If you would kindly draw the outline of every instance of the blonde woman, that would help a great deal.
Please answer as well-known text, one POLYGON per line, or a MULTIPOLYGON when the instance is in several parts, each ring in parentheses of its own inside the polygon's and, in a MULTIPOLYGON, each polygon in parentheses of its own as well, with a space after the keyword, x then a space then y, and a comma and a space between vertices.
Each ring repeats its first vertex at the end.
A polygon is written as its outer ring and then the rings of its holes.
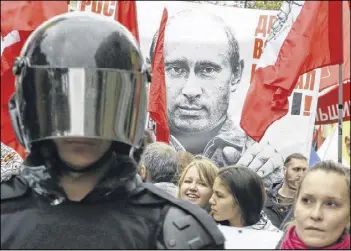
POLYGON ((212 187, 218 172, 219 171, 217 167, 212 161, 207 158, 199 156, 196 156, 194 160, 184 169, 179 180, 178 186, 179 188, 178 195, 177 197, 191 202, 194 204, 198 205, 208 211, 209 209, 209 200, 212 195, 212 187))
POLYGON ((336 250, 345 249, 350 249, 350 170, 337 163, 330 161, 323 161, 315 165, 307 171, 301 182, 296 194, 293 210, 293 214, 295 218, 287 227, 287 232, 280 245, 280 249, 332 249, 336 250))

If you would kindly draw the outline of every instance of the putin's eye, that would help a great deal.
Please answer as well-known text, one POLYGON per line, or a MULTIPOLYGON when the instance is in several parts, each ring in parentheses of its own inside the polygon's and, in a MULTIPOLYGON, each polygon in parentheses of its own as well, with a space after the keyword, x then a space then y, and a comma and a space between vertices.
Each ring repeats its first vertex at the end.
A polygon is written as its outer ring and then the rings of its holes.
POLYGON ((210 74, 214 72, 215 70, 215 68, 211 67, 204 67, 206 68, 202 68, 200 71, 201 73, 206 74, 210 74))
POLYGON ((179 74, 183 74, 181 73, 185 72, 185 70, 179 67, 177 67, 173 66, 175 67, 170 67, 166 70, 172 73, 179 74))
POLYGON ((195 70, 196 74, 201 76, 208 77, 214 76, 217 73, 221 72, 222 68, 218 65, 210 63, 204 63, 206 64, 201 64, 196 67, 195 70))
POLYGON ((167 66, 165 69, 166 73, 171 76, 174 77, 180 77, 184 76, 187 72, 187 71, 184 67, 174 66, 167 66))

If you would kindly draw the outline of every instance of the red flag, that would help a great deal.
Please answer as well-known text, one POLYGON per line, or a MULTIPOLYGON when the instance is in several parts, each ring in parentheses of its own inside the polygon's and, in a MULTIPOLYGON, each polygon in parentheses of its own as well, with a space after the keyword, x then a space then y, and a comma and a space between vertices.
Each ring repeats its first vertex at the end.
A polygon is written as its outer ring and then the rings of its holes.
MULTIPOLYGON (((338 119, 338 99, 339 85, 336 85, 330 90, 326 93, 322 95, 318 98, 318 103, 317 107, 316 120, 315 124, 317 125, 337 123, 338 119)), ((343 83, 343 121, 350 121, 350 80, 343 83)))
POLYGON ((243 109, 240 124, 243 130, 252 138, 257 141, 260 141, 268 127, 275 121, 287 114, 289 105, 288 98, 292 92, 297 82, 299 76, 314 69, 329 65, 342 63, 342 20, 340 19, 342 3, 341 1, 306 1, 302 2, 294 1, 285 1, 279 14, 273 26, 269 37, 258 66, 257 66, 254 79, 250 85, 243 109))
POLYGON ((1 141, 14 149, 23 157, 25 156, 25 150, 18 142, 14 133, 8 111, 8 102, 10 97, 14 91, 14 83, 15 79, 12 73, 12 68, 14 60, 20 53, 20 51, 24 43, 32 31, 43 22, 52 17, 67 12, 68 8, 67 2, 63 1, 1 1, 1 86, 1 141))
POLYGON ((2 50, 4 50, 1 56, 1 141, 15 150, 24 158, 25 154, 25 150, 18 142, 14 133, 8 111, 8 102, 15 89, 14 86, 15 78, 11 70, 15 57, 19 55, 22 47, 24 43, 30 34, 30 32, 24 31, 15 31, 5 36, 2 42, 2 50))
POLYGON ((152 119, 156 122, 156 140, 164 142, 169 143, 170 132, 169 131, 167 116, 166 87, 165 81, 164 62, 164 44, 165 28, 167 21, 168 17, 168 13, 166 7, 163 12, 163 13, 159 30, 158 37, 154 52, 152 67, 152 82, 150 88, 150 98, 148 110, 152 119))
POLYGON ((136 1, 117 1, 118 3, 117 9, 115 12, 115 20, 119 22, 127 28, 134 36, 139 43, 140 39, 139 41, 139 35, 137 17, 137 12, 136 1))
MULTIPOLYGON (((350 5, 350 1, 346 1, 342 3, 343 5, 343 54, 342 77, 343 82, 350 79, 350 5)), ((331 86, 339 84, 339 65, 333 65, 322 68, 321 78, 320 83, 320 91, 321 91, 331 86)))
POLYGON ((68 5, 66 1, 1 1, 1 32, 2 36, 6 35, 13 30, 28 31, 32 31, 38 26, 45 21, 49 19, 54 16, 64 13, 68 12, 68 5))

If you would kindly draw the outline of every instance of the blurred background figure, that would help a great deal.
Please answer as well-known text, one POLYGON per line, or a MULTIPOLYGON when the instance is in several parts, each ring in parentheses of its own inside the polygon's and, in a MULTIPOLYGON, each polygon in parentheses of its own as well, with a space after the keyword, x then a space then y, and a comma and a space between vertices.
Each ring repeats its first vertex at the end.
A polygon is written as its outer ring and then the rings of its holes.
POLYGON ((178 152, 178 161, 179 173, 181 173, 194 159, 194 155, 189 152, 181 151, 182 152, 178 152))
POLYGON ((8 180, 13 176, 19 175, 22 167, 22 159, 18 153, 15 150, 1 142, 1 182, 8 180))
POLYGON ((194 159, 195 158, 194 155, 189 152, 181 151, 179 152, 178 153, 178 174, 175 178, 175 184, 178 184, 178 182, 182 173, 184 170, 194 159))
POLYGON ((209 159, 205 157, 200 156, 196 156, 194 160, 185 168, 180 177, 178 184, 179 191, 178 192, 178 198, 190 201, 190 202, 199 206, 209 212, 209 200, 212 194, 212 187, 218 172, 217 166, 209 159))
POLYGON ((232 166, 220 169, 213 186, 213 194, 209 202, 211 206, 211 214, 213 217, 219 224, 234 227, 243 228, 243 227, 252 229, 261 230, 279 231, 269 220, 262 210, 265 202, 265 191, 262 180, 257 173, 246 167, 242 166, 232 166))
POLYGON ((155 142, 148 145, 145 149, 141 157, 139 164, 139 173, 143 181, 153 183, 157 186, 169 193, 176 196, 178 188, 173 182, 177 175, 178 169, 178 156, 176 151, 169 145, 165 143, 161 142, 155 142))
POLYGON ((303 155, 299 153, 294 153, 289 155, 284 162, 284 181, 280 183, 274 183, 267 191, 267 199, 265 205, 264 210, 268 217, 272 222, 273 225, 279 228, 290 210, 293 203, 295 194, 303 175, 306 170, 308 166, 307 158, 303 155))
POLYGON ((299 249, 345 249, 350 250, 350 170, 347 168, 333 161, 324 161, 316 164, 306 172, 297 191, 294 203, 293 214, 295 219, 286 225, 287 231, 285 236, 279 245, 280 249, 288 249, 292 250, 299 249))
POLYGON ((144 131, 144 135, 142 143, 139 149, 136 149, 133 155, 136 162, 139 163, 140 161, 141 156, 147 146, 152 143, 155 142, 150 132, 146 130, 144 131))

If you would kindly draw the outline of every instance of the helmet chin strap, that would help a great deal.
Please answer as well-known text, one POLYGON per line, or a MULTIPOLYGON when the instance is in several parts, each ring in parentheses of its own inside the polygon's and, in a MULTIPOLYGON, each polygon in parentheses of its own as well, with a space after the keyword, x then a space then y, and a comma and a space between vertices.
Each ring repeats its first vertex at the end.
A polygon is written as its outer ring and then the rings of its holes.
POLYGON ((98 169, 113 157, 113 151, 111 147, 101 158, 92 164, 86 167, 77 169, 70 166, 64 162, 59 158, 58 157, 59 163, 59 168, 63 171, 67 172, 80 173, 87 173, 98 169))

